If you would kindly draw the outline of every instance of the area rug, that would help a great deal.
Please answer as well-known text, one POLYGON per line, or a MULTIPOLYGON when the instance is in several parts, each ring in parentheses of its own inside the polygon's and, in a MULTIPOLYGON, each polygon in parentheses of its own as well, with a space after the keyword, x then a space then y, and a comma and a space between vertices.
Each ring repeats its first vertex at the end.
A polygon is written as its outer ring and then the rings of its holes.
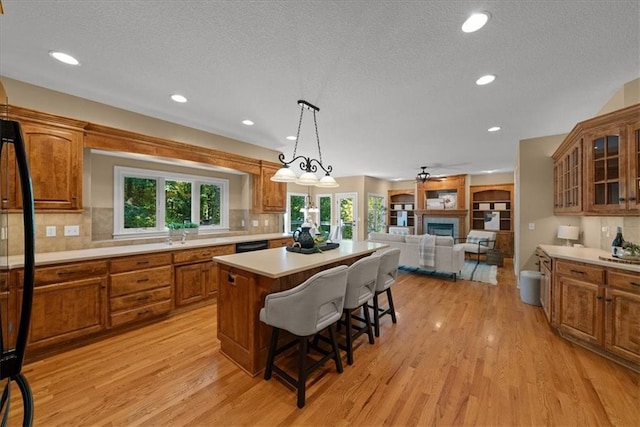
POLYGON ((487 283, 497 285, 497 265, 489 265, 482 263, 478 263, 475 261, 465 261, 463 268, 460 275, 460 279, 487 283))
MULTIPOLYGON (((475 261, 465 261, 462 271, 458 276, 458 279, 480 282, 497 285, 497 265, 489 265, 482 263, 478 263, 475 261)), ((419 268, 401 265, 399 268, 404 271, 430 275, 436 275, 440 276, 441 274, 436 272, 428 271, 419 268)))

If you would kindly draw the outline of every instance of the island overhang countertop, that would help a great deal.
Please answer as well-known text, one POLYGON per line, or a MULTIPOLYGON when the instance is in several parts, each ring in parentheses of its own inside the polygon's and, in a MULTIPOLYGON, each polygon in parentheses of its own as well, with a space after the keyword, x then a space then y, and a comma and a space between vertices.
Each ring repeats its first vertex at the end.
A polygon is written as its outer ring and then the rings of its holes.
POLYGON ((387 247, 388 245, 363 241, 342 241, 338 248, 311 254, 305 254, 287 251, 285 247, 213 257, 216 262, 266 277, 275 279, 352 258, 358 255, 366 255, 387 247))

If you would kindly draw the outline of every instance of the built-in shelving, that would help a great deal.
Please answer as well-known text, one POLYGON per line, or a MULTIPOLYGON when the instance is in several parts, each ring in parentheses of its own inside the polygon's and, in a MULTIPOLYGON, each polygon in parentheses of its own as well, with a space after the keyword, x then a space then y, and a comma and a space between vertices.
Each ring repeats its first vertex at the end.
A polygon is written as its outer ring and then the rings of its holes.
POLYGON ((471 208, 470 229, 477 230, 496 231, 496 248, 502 250, 506 256, 513 256, 513 210, 514 206, 513 201, 513 184, 499 184, 501 185, 470 186, 471 208))

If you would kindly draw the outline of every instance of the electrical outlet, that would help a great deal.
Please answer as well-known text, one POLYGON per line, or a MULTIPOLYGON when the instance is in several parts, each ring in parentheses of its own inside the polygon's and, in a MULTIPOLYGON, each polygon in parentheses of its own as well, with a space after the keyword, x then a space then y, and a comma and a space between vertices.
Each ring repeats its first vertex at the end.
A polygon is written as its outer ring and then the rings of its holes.
POLYGON ((264 221, 264 226, 268 226, 269 225, 269 221, 270 220, 266 219, 264 221))
POLYGON ((46 226, 46 237, 55 237, 56 235, 56 226, 46 226))
POLYGON ((529 223, 528 226, 529 230, 535 230, 535 223, 529 223))
POLYGON ((241 220, 241 226, 244 227, 245 227, 245 220, 243 220, 245 219, 241 220))
POLYGON ((70 225, 68 226, 64 226, 64 236, 79 236, 79 225, 70 225))

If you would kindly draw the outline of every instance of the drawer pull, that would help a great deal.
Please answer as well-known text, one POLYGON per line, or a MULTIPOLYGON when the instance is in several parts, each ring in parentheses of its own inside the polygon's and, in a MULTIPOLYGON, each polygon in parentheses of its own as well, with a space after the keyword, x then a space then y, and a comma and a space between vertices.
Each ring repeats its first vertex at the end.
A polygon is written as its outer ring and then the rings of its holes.
POLYGON ((142 316, 148 314, 149 312, 149 310, 145 310, 137 313, 138 316, 142 316))
POLYGON ((57 275, 62 276, 77 274, 87 274, 91 273, 91 270, 62 270, 57 272, 57 275))
POLYGON ((585 272, 580 270, 571 269, 570 271, 571 273, 580 274, 585 274, 585 272))
POLYGON ((640 283, 631 281, 629 283, 633 286, 640 286, 640 283))
POLYGON ((150 295, 146 295, 144 296, 140 296, 136 298, 137 301, 141 301, 148 300, 150 297, 150 295))
POLYGON ((144 260, 140 261, 136 261, 138 262, 135 264, 140 265, 144 265, 149 263, 149 260, 144 260))
POLYGON ((148 277, 144 277, 144 278, 139 279, 138 278, 137 283, 141 283, 149 281, 149 278, 148 277))
POLYGON ((598 300, 602 300, 604 298, 601 296, 596 296, 597 301, 598 300))
POLYGON ((605 300, 607 304, 608 304, 612 302, 612 298, 606 298, 605 300))
POLYGON ((235 277, 230 274, 228 274, 228 283, 234 284, 235 282, 235 277))

